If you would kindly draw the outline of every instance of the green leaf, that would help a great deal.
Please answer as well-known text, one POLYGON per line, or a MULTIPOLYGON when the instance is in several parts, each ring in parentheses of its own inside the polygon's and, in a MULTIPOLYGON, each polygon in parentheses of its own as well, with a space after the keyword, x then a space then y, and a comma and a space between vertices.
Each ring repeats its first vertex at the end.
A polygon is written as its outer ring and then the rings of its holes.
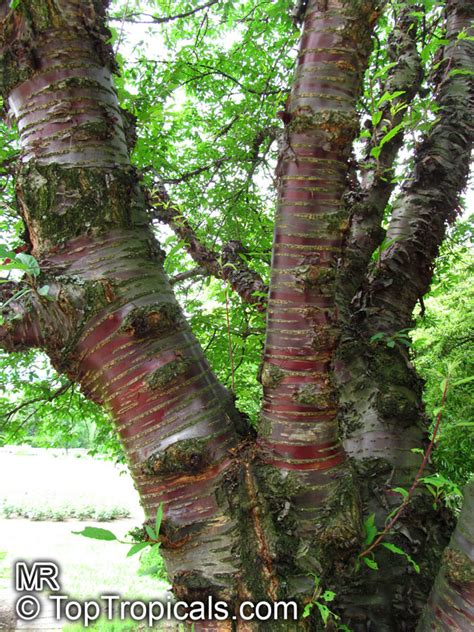
POLYGON ((457 39, 461 40, 474 41, 474 36, 470 36, 469 37, 468 32, 465 28, 464 30, 460 31, 457 37, 457 39))
POLYGON ((402 495, 403 499, 406 500, 409 496, 409 494, 407 490, 403 488, 399 487, 396 487, 392 490, 402 495))
POLYGON ((163 503, 160 503, 159 507, 157 508, 155 520, 155 528, 156 540, 160 534, 160 530, 163 516, 163 503))
POLYGON ((377 533, 377 528, 375 525, 375 513, 372 513, 364 522, 364 535, 365 533, 364 545, 370 545, 376 537, 377 533))
POLYGON ((384 145, 397 135, 405 125, 403 122, 393 128, 386 134, 384 136, 381 140, 379 144, 379 147, 383 147, 383 144, 384 145))
POLYGON ((144 549, 149 546, 150 546, 150 543, 146 542, 138 542, 140 543, 135 543, 130 549, 127 554, 127 557, 130 557, 136 554, 144 549))
POLYGON ((20 253, 16 255, 15 260, 23 264, 25 270, 29 275, 34 276, 38 276, 40 272, 40 268, 38 263, 34 257, 25 253, 20 253))
POLYGON ((2 244, 0 244, 0 258, 15 258, 16 254, 15 252, 9 249, 6 245, 2 244))
POLYGON ((376 159, 380 156, 381 150, 380 146, 376 146, 371 149, 370 154, 372 156, 376 159))
POLYGON ((98 540, 110 541, 117 540, 117 537, 110 531, 105 529, 94 527, 86 527, 81 531, 74 531, 71 533, 98 540))
POLYGON ((456 386, 474 381, 474 376, 470 376, 465 378, 451 382, 451 384, 452 386, 456 386))
POLYGON ((407 560, 413 567, 416 572, 419 573, 420 569, 419 565, 414 561, 408 553, 403 550, 392 543, 382 542, 381 544, 388 550, 395 554, 404 556, 407 560))
POLYGON ((449 72, 449 76, 451 77, 459 75, 466 76, 472 76, 474 75, 474 71, 473 71, 469 69, 454 69, 449 72))
POLYGON ((49 293, 50 287, 49 285, 45 285, 38 288, 37 292, 40 296, 47 297, 49 293))
POLYGON ((327 606, 318 602, 314 602, 317 607, 319 611, 324 624, 326 624, 331 614, 331 612, 327 606))
POLYGON ((328 590, 326 590, 321 596, 320 598, 324 601, 329 602, 333 601, 336 596, 336 593, 332 591, 328 590))
POLYGON ((372 114, 371 121, 372 119, 372 124, 375 128, 377 126, 381 119, 383 114, 382 110, 378 110, 373 113, 372 114))
POLYGON ((420 566, 407 554, 406 553, 406 557, 409 562, 413 567, 416 573, 420 574, 420 566))
POLYGON ((397 65, 397 62, 392 62, 385 65, 377 71, 375 73, 373 77, 375 79, 376 79, 383 76, 387 74, 388 70, 392 68, 397 65))
POLYGON ((145 528, 147 533, 151 539, 155 541, 157 538, 156 534, 152 527, 148 525, 145 525, 145 528))
POLYGON ((371 336, 370 341, 373 342, 383 339, 385 337, 385 333, 383 333, 379 332, 371 336))
POLYGON ((372 559, 365 557, 363 559, 365 564, 371 569, 374 570, 378 570, 378 565, 376 561, 372 559))
POLYGON ((404 92, 406 91, 394 91, 393 93, 385 92, 381 98, 379 100, 377 104, 378 109, 381 105, 386 102, 390 102, 394 100, 396 98, 406 93, 404 92))
POLYGON ((311 602, 307 604, 306 604, 302 614, 302 618, 307 618, 311 613, 312 607, 313 609, 314 604, 315 603, 311 602))
POLYGON ((404 556, 406 555, 405 551, 404 551, 395 545, 391 543, 385 542, 380 543, 387 549, 392 552, 396 554, 404 556))

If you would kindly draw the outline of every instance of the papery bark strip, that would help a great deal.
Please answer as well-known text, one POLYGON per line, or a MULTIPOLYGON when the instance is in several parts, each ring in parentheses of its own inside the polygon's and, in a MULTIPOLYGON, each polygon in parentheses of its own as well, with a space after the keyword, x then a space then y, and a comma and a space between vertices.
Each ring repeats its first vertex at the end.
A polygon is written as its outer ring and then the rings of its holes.
MULTIPOLYGON (((264 393, 259 442, 265 463, 296 476, 301 490, 294 502, 299 512, 298 527, 300 533, 313 538, 315 530, 315 516, 328 499, 336 500, 341 487, 347 487, 347 463, 338 437, 337 418, 337 395, 331 380, 332 361, 338 335, 338 315, 335 301, 337 270, 348 220, 342 197, 345 190, 351 145, 358 130, 358 122, 355 107, 370 46, 372 27, 378 14, 375 2, 356 3, 337 1, 322 2, 308 2, 294 83, 285 111, 279 114, 286 125, 286 146, 280 154, 277 169, 279 186, 268 310, 266 347, 261 375, 264 393)), ((349 547, 357 536, 358 525, 347 516, 339 525, 331 524, 331 539, 345 538, 349 547)))

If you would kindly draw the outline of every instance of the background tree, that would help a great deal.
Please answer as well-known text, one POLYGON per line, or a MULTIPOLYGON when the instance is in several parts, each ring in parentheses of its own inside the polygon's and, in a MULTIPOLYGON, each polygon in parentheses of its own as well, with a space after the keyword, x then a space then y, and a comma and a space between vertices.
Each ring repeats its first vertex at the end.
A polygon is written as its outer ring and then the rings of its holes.
MULTIPOLYGON (((145 4, 117 9, 115 38, 119 43, 128 20, 165 24, 162 58, 124 64, 117 94, 141 124, 119 109, 110 76, 115 69, 101 1, 2 3, 2 91, 8 114, 20 134, 20 154, 16 174, 16 199, 26 230, 20 252, 6 250, 6 266, 27 272, 22 282, 3 284, 2 346, 9 351, 44 348, 55 368, 80 386, 85 396, 111 410, 148 518, 164 503, 162 548, 176 595, 189 599, 214 595, 236 604, 240 599, 314 598, 314 576, 337 593, 334 609, 353 630, 414 629, 451 529, 450 516, 433 502, 428 490, 416 492, 383 547, 362 555, 417 475, 427 428, 421 397, 422 385, 413 368, 407 345, 414 307, 429 288, 435 259, 466 182, 472 136, 470 5, 460 0, 438 3, 299 2, 293 18, 305 18, 296 64, 293 48, 297 36, 287 2, 175 4, 176 16, 164 16, 145 4), (227 363, 227 380, 254 423, 238 412, 233 397, 216 378, 189 325, 206 341, 215 367, 227 363), (260 373, 264 394, 261 420, 256 424, 258 388, 250 376, 260 350, 264 310, 267 314, 265 353, 260 373), (193 281, 213 275, 207 294, 225 306, 220 313, 200 314, 197 307, 208 309, 193 281), (279 190, 268 301, 265 282, 269 269, 272 182, 279 190), (161 234, 167 257, 152 233, 153 218, 172 227, 176 236, 161 234), (165 272, 174 273, 173 286, 184 283, 183 310, 178 306, 165 272), (179 262, 183 246, 199 267, 189 272, 179 262), (407 557, 418 561, 420 574, 407 575, 407 557), (130 166, 128 154, 135 141, 134 161, 140 172, 130 166), (279 153, 273 181, 271 157, 279 153), (358 113, 365 121, 360 134, 358 113)), ((11 173, 13 136, 7 135, 4 169, 11 173)), ((318 609, 294 627, 321 626, 318 609)), ((464 599, 472 580, 468 572, 454 587, 464 599)), ((465 567, 468 538, 455 541, 465 567)))

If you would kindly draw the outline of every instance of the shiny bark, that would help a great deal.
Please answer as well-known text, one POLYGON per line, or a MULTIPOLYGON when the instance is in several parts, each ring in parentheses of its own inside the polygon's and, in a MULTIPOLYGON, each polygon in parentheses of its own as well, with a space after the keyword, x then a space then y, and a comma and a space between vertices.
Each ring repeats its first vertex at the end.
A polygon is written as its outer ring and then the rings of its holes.
POLYGON ((464 487, 464 502, 462 511, 448 548, 444 552, 441 567, 421 620, 416 628, 417 632, 463 632, 474 628, 474 523, 472 519, 474 512, 474 480, 464 487))
POLYGON ((280 114, 285 125, 286 143, 280 154, 277 169, 279 185, 268 308, 266 345, 261 375, 265 394, 258 439, 264 461, 294 482, 293 506, 297 515, 294 519, 302 551, 310 550, 316 561, 329 549, 333 559, 346 556, 359 542, 361 527, 357 504, 357 495, 338 435, 337 412, 337 393, 331 378, 333 357, 339 331, 338 313, 336 303, 336 284, 345 233, 348 227, 348 213, 343 201, 351 146, 359 127, 355 109, 371 44, 372 27, 377 16, 376 2, 355 3, 336 0, 323 3, 311 0, 307 5, 295 77, 285 111, 280 114), (322 521, 322 512, 329 518, 322 521))
MULTIPOLYGON (((406 565, 384 556, 382 573, 354 574, 353 560, 361 546, 361 510, 375 513, 379 526, 398 499, 391 487, 408 484, 418 461, 410 448, 422 446, 425 434, 420 385, 405 348, 370 342, 374 332, 391 336, 410 323, 414 303, 429 284, 432 262, 465 181, 470 142, 468 100, 469 78, 448 72, 439 82, 436 96, 444 114, 417 151, 415 179, 403 188, 388 234, 397 238, 373 270, 367 269, 372 249, 380 241, 379 219, 392 188, 375 171, 364 185, 363 208, 352 205, 346 191, 352 143, 358 128, 355 106, 378 12, 375 1, 311 0, 298 6, 306 13, 296 76, 283 119, 286 142, 278 160, 279 200, 276 220, 265 356, 261 374, 265 397, 259 437, 256 442, 211 370, 174 297, 162 265, 163 254, 152 233, 151 220, 137 174, 130 164, 123 121, 111 80, 113 62, 103 22, 105 4, 97 0, 23 0, 13 12, 5 0, 1 3, 0 84, 11 119, 18 123, 22 151, 18 169, 17 197, 29 234, 31 253, 39 259, 42 273, 25 298, 9 303, 9 317, 0 330, 1 346, 17 350, 36 345, 46 350, 57 369, 79 383, 87 396, 111 410, 149 519, 164 502, 162 548, 177 597, 205 600, 209 594, 231 602, 298 596, 305 601, 311 597, 315 573, 337 592, 335 607, 354 630, 412 630, 443 545, 443 522, 419 501, 397 526, 396 543, 424 559, 421 580, 406 579, 406 565), (355 479, 340 440, 338 426, 357 475, 355 479), (50 301, 36 292, 38 285, 49 284, 50 301), (362 263, 348 281, 347 270, 356 260, 362 263), (429 213, 433 213, 433 231, 426 231, 429 213)), ((402 59, 390 79, 416 92, 420 74, 409 17, 403 13, 393 37, 402 59)), ((472 43, 456 37, 468 23, 468 3, 452 0, 447 3, 450 45, 445 49, 450 69, 462 69, 472 58, 472 43)), ((229 281, 248 299, 261 280, 241 270, 229 281)), ((384 172, 390 170, 402 137, 395 137, 379 158, 384 172)), ((293 629, 317 628, 317 613, 310 624, 302 620, 293 629)), ((207 271, 225 277, 212 259, 207 271)), ((3 286, 2 294, 9 297, 15 288, 3 286)), ((215 626, 231 630, 230 621, 215 626)), ((238 243, 228 257, 238 256, 238 243)), ((198 629, 215 629, 207 622, 198 629)))
POLYGON ((176 596, 190 600, 211 595, 234 604, 246 596, 276 599, 278 587, 272 571, 262 521, 265 511, 263 502, 258 512, 246 510, 245 503, 257 504, 248 441, 248 429, 233 406, 230 394, 217 380, 187 324, 163 270, 163 254, 154 237, 138 177, 129 160, 122 118, 112 80, 113 61, 107 41, 110 33, 103 27, 103 3, 63 0, 52 3, 23 0, 14 12, 5 1, 0 7, 3 20, 0 46, 1 86, 10 117, 19 127, 21 151, 17 174, 17 200, 29 233, 30 251, 40 262, 41 274, 26 297, 10 304, 9 317, 0 332, 3 348, 43 347, 57 369, 79 383, 84 394, 108 409, 114 418, 146 516, 152 520, 161 502, 164 506, 161 540, 164 557, 176 596), (49 297, 37 294, 38 285, 49 285, 49 297), (255 556, 262 561, 255 569, 255 556))

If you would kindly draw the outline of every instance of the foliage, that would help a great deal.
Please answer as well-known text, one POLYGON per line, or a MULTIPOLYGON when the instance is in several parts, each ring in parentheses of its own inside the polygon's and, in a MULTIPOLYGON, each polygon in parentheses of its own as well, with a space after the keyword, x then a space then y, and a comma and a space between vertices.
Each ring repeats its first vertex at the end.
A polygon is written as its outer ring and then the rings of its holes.
POLYGON ((111 425, 103 411, 99 407, 83 397, 75 386, 70 385, 65 377, 57 375, 46 356, 36 350, 25 353, 0 353, 0 371, 5 388, 0 391, 0 440, 2 444, 26 443, 34 447, 43 447, 88 448, 92 454, 97 452, 106 453, 115 458, 121 458, 121 450, 111 425))
POLYGON ((166 569, 158 547, 149 547, 143 551, 140 557, 140 565, 138 573, 140 576, 147 575, 160 580, 167 581, 166 569))
MULTIPOLYGON (((375 559, 374 553, 370 549, 377 536, 384 535, 379 533, 375 524, 375 514, 370 514, 363 523, 364 537, 364 552, 360 554, 356 564, 356 570, 360 569, 360 558, 366 566, 372 570, 379 570, 379 566, 375 559)), ((394 554, 403 556, 416 572, 420 573, 420 567, 407 552, 390 542, 377 540, 374 545, 374 549, 379 541, 381 546, 385 548, 394 554)), ((399 490, 403 492, 404 499, 408 497, 408 491, 396 487, 394 491, 399 490)), ((388 521, 397 510, 386 516, 388 521)))
MULTIPOLYGON (((165 185, 172 201, 190 223, 203 243, 218 250, 231 239, 243 242, 247 264, 268 281, 275 195, 274 170, 283 124, 276 114, 284 108, 293 71, 299 30, 291 23, 291 0, 254 3, 250 0, 222 1, 178 20, 171 17, 189 11, 190 3, 184 0, 171 3, 160 0, 117 0, 112 4, 110 24, 113 44, 121 71, 115 78, 122 106, 136 117, 137 140, 132 158, 152 194, 165 185)), ((23 354, 0 354, 0 372, 5 388, 0 394, 0 442, 26 442, 34 446, 83 447, 118 458, 124 457, 106 414, 57 374, 40 351, 23 354)), ((429 81, 430 72, 437 70, 437 56, 444 43, 442 5, 434 0, 413 3, 412 15, 417 25, 417 45, 427 78, 412 103, 407 107, 399 90, 386 91, 384 84, 394 64, 388 45, 398 9, 396 1, 381 17, 358 108, 362 123, 357 149, 375 137, 374 129, 383 128, 364 168, 376 169, 381 150, 399 132, 404 131, 405 143, 392 181, 399 183, 411 165, 414 147, 437 115, 429 81), (403 112, 402 121, 394 129, 382 116, 388 103, 392 113, 403 112)), ((198 277, 175 284, 177 296, 217 376, 229 388, 235 387, 238 406, 256 425, 262 389, 256 380, 263 347, 264 315, 246 305, 220 280, 198 277)), ((432 419, 439 404, 439 384, 449 370, 455 381, 472 375, 472 356, 468 344, 472 339, 472 291, 468 286, 468 273, 473 269, 466 245, 470 235, 469 221, 464 221, 454 230, 438 261, 436 279, 412 337, 416 365, 426 381, 425 396, 428 414, 432 419)), ((25 230, 15 208, 12 164, 18 151, 16 132, 1 123, 0 170, 0 228, 3 234, 0 266, 4 280, 23 275, 24 289, 30 291, 37 263, 21 251, 25 230)), ((465 383, 450 389, 434 457, 441 474, 460 486, 473 470, 472 408, 468 399, 473 384, 465 383)), ((171 277, 195 267, 179 238, 161 223, 155 229, 166 254, 165 268, 171 277)), ((406 330, 393 335, 375 334, 373 342, 409 345, 406 330)), ((374 267, 390 243, 385 241, 373 255, 374 267)), ((386 221, 392 212, 390 202, 386 209, 386 221)))
POLYGON ((123 544, 131 545, 127 555, 129 557, 138 553, 149 547, 153 549, 159 550, 160 546, 160 531, 163 514, 163 504, 160 504, 156 512, 155 520, 153 525, 147 524, 144 525, 145 532, 143 535, 139 529, 129 533, 132 537, 132 542, 119 540, 115 534, 109 530, 96 527, 85 527, 81 532, 71 532, 88 538, 106 541, 117 541, 123 544), (137 536, 139 532, 140 537, 137 536))
POLYGON ((474 339, 474 292, 471 280, 474 267, 474 260, 471 249, 472 239, 472 224, 469 218, 458 224, 443 248, 437 263, 436 274, 430 294, 424 299, 425 313, 418 315, 417 326, 412 335, 416 367, 425 381, 424 396, 427 412, 431 419, 435 418, 440 401, 440 391, 443 380, 448 377, 450 384, 434 455, 434 459, 440 474, 459 487, 469 479, 474 469, 474 435, 472 428, 474 414, 473 381, 468 379, 474 375, 474 355, 472 343, 474 339))
POLYGON ((328 623, 332 624, 331 629, 336 629, 345 632, 350 632, 350 629, 344 624, 340 624, 340 618, 336 613, 332 612, 327 604, 331 603, 336 598, 336 593, 330 590, 322 590, 321 580, 318 576, 314 575, 314 587, 313 594, 310 601, 306 604, 302 614, 302 618, 306 618, 310 616, 313 610, 316 609, 323 624, 325 629, 328 629, 328 623), (336 622, 337 628, 334 628, 334 622, 336 622))

